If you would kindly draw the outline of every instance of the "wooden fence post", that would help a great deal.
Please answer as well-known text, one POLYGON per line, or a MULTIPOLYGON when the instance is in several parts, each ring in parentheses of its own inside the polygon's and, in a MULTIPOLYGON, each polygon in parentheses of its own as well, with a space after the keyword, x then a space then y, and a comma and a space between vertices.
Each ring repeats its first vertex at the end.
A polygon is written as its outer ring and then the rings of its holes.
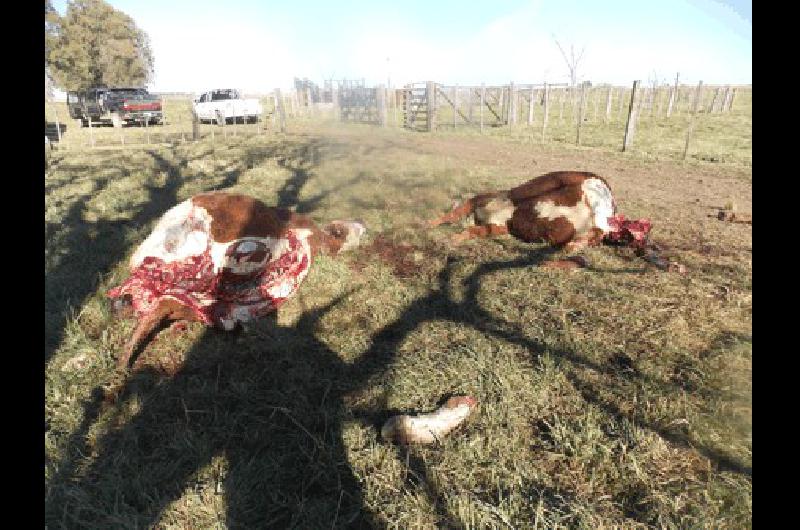
POLYGON ((62 138, 60 126, 60 122, 58 116, 58 108, 54 106, 54 113, 55 121, 57 132, 57 136, 59 144, 59 148, 61 146, 62 138))
POLYGON ((146 137, 146 143, 149 144, 151 143, 150 139, 149 126, 149 118, 145 118, 144 123, 145 121, 146 137))
POLYGON ((280 125, 280 132, 285 134, 286 128, 286 115, 284 105, 283 97, 279 88, 276 90, 277 112, 280 125))
POLYGON ((628 116, 625 129, 623 143, 622 151, 625 152, 632 143, 635 130, 635 124, 637 112, 636 105, 636 99, 637 91, 640 81, 636 80, 633 84, 629 108, 628 116))
POLYGON ((563 89, 559 90, 559 123, 563 123, 563 115, 564 101, 566 98, 566 89, 563 89))
POLYGON ((93 149, 95 147, 95 143, 93 133, 92 120, 91 116, 88 116, 88 121, 90 137, 90 144, 93 149))
POLYGON ((669 92, 669 98, 666 113, 666 117, 668 118, 671 116, 674 103, 675 100, 676 90, 674 87, 670 87, 669 92))
POLYGON ((625 99, 624 95, 625 89, 624 87, 620 87, 619 108, 619 116, 620 120, 623 116, 624 110, 624 105, 625 99))
POLYGON ((333 112, 333 119, 338 120, 341 118, 340 113, 339 88, 334 88, 333 83, 331 83, 331 97, 333 112))
POLYGON ((605 113, 604 124, 608 122, 610 115, 612 103, 612 92, 613 88, 610 84, 607 91, 606 104, 606 109, 605 113))
POLYGON ((678 108, 680 92, 679 77, 679 71, 676 75, 674 86, 674 89, 667 115, 669 117, 671 114, 672 107, 674 103, 676 113, 678 112, 678 108))
POLYGON ((388 90, 390 94, 393 107, 393 115, 394 117, 393 122, 395 127, 399 126, 398 117, 398 102, 397 97, 398 93, 397 89, 390 86, 388 90))
POLYGON ((542 126, 542 142, 546 141, 545 140, 545 133, 547 125, 548 120, 549 104, 549 86, 545 81, 544 88, 544 104, 542 126))
POLYGON ((728 103, 727 111, 730 112, 732 109, 733 102, 737 91, 737 89, 735 86, 732 90, 730 99, 728 103))
POLYGON ((507 124, 513 126, 517 124, 517 104, 516 98, 517 92, 515 89, 513 81, 509 85, 509 98, 508 113, 508 117, 507 124))
POLYGON ((636 106, 637 118, 638 120, 638 115, 640 115, 643 108, 646 110, 646 105, 643 104, 646 102, 647 94, 647 87, 643 86, 637 94, 636 102, 636 106))
POLYGON ((716 105, 717 100, 720 93, 721 87, 717 87, 717 88, 714 93, 714 95, 707 109, 708 114, 713 112, 716 105))
POLYGON ((582 123, 584 118, 584 114, 585 102, 586 98, 587 86, 585 82, 581 84, 580 101, 578 111, 578 116, 576 138, 576 145, 580 145, 580 135, 582 123))
POLYGON ((686 159, 690 142, 694 127, 702 93, 702 79, 698 84, 695 93, 694 101, 692 107, 690 120, 687 132, 686 140, 682 160, 686 159))
POLYGON ((403 91, 403 98, 404 120, 404 128, 411 128, 412 119, 411 118, 411 114, 412 88, 408 85, 403 91))
POLYGON ((648 109, 650 118, 654 117, 655 106, 656 108, 657 87, 654 81, 650 89, 649 105, 648 109))
POLYGON ((426 86, 427 119, 427 132, 433 132, 436 127, 435 117, 436 109, 436 84, 432 81, 427 81, 426 86))
POLYGON ((578 112, 577 107, 579 103, 579 96, 577 92, 575 87, 571 87, 570 90, 571 94, 572 110, 572 115, 574 121, 578 112))
POLYGON ((507 118, 506 113, 507 105, 504 105, 506 97, 506 87, 502 86, 499 90, 500 90, 498 101, 498 111, 500 118, 501 125, 507 124, 507 118))
POLYGON ((727 85, 725 93, 725 97, 720 107, 720 112, 725 112, 728 110, 729 102, 730 99, 732 94, 732 89, 729 85, 728 87, 727 85))
POLYGON ((468 119, 471 126, 474 123, 473 118, 473 93, 474 87, 470 86, 468 90, 468 97, 467 101, 468 111, 468 119))
POLYGON ((378 116, 379 122, 382 127, 386 127, 388 118, 387 119, 386 94, 384 85, 378 85, 375 89, 376 100, 378 109, 378 116))
POLYGON ((660 97, 662 92, 660 88, 656 88, 654 97, 655 99, 655 108, 656 106, 655 115, 656 118, 660 117, 663 106, 662 97, 660 97))
POLYGON ((199 138, 198 125, 198 117, 193 108, 191 112, 192 122, 192 140, 196 142, 199 138))
POLYGON ((483 106, 486 101, 486 83, 481 83, 481 98, 480 104, 478 107, 478 111, 479 117, 481 121, 481 134, 483 134, 483 106))
POLYGON ((455 84, 452 91, 453 96, 452 100, 453 114, 453 126, 455 131, 457 125, 457 115, 458 111, 457 108, 458 92, 458 88, 455 84))
POLYGON ((529 97, 528 114, 527 125, 530 126, 532 125, 534 116, 534 103, 535 95, 533 84, 530 88, 529 97))
MULTIPOLYGON (((273 105, 272 120, 273 130, 276 130, 278 125, 278 106, 277 95, 276 91, 273 91, 272 98, 273 105)), ((212 131, 213 133, 213 128, 212 131)))

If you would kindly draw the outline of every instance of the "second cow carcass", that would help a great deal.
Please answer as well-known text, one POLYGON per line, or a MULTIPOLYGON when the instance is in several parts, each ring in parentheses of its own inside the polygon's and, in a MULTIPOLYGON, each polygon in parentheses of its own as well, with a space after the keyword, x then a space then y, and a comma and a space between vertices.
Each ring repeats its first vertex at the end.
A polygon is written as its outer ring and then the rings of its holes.
POLYGON ((631 221, 617 213, 617 206, 610 188, 605 179, 593 173, 574 171, 560 171, 542 175, 509 190, 489 192, 477 195, 458 205, 446 214, 427 223, 431 227, 454 222, 470 215, 474 216, 475 225, 454 236, 453 241, 457 243, 474 238, 510 234, 525 242, 543 241, 555 246, 565 246, 570 251, 604 242, 624 242, 633 246, 644 246, 651 227, 649 220, 631 221))

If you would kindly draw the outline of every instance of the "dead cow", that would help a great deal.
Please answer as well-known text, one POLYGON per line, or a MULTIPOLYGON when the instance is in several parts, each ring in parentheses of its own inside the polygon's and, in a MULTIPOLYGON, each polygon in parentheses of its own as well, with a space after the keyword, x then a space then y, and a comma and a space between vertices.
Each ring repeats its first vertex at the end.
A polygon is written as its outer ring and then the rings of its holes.
POLYGON ((309 218, 286 209, 270 207, 247 195, 218 192, 195 195, 168 210, 130 259, 130 276, 122 285, 109 291, 108 297, 128 301, 139 321, 117 362, 120 368, 127 367, 131 357, 142 342, 164 322, 181 320, 196 321, 230 331, 242 323, 260 318, 276 310, 283 302, 294 294, 306 276, 315 256, 320 252, 332 254, 357 246, 366 229, 362 222, 354 221, 334 221, 321 229, 309 218))
POLYGON ((648 220, 630 221, 617 214, 617 208, 609 184, 601 177, 591 172, 561 171, 542 175, 510 190, 485 193, 474 196, 439 218, 428 222, 429 227, 455 222, 470 215, 474 216, 475 225, 454 236, 453 242, 458 243, 473 238, 510 234, 525 242, 544 241, 555 246, 564 246, 569 252, 604 242, 644 246, 651 225, 648 220))

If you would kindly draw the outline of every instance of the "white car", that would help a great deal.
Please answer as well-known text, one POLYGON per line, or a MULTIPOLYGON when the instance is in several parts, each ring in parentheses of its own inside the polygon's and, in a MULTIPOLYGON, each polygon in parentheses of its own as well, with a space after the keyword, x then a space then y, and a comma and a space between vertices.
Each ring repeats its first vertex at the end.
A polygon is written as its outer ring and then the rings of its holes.
POLYGON ((230 89, 219 89, 204 93, 193 100, 193 108, 200 121, 213 121, 221 125, 223 120, 228 123, 259 121, 263 110, 260 101, 254 98, 242 99, 238 90, 230 89))

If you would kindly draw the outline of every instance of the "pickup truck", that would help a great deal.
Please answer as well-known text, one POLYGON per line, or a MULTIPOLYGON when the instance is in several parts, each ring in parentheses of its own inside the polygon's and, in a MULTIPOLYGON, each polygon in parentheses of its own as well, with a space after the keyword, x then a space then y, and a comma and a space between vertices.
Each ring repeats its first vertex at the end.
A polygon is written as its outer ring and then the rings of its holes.
POLYGON ((262 106, 259 100, 254 98, 242 98, 238 90, 231 89, 219 89, 204 93, 193 100, 193 110, 201 122, 213 121, 220 125, 224 122, 234 122, 241 121, 245 123, 251 121, 256 122, 260 119, 262 112, 262 106))
POLYGON ((67 104, 71 118, 80 120, 82 128, 87 126, 90 118, 93 123, 110 123, 115 127, 120 127, 126 123, 135 123, 154 124, 163 122, 162 103, 160 99, 151 95, 143 88, 117 88, 98 87, 78 92, 68 92, 67 97, 67 104))

